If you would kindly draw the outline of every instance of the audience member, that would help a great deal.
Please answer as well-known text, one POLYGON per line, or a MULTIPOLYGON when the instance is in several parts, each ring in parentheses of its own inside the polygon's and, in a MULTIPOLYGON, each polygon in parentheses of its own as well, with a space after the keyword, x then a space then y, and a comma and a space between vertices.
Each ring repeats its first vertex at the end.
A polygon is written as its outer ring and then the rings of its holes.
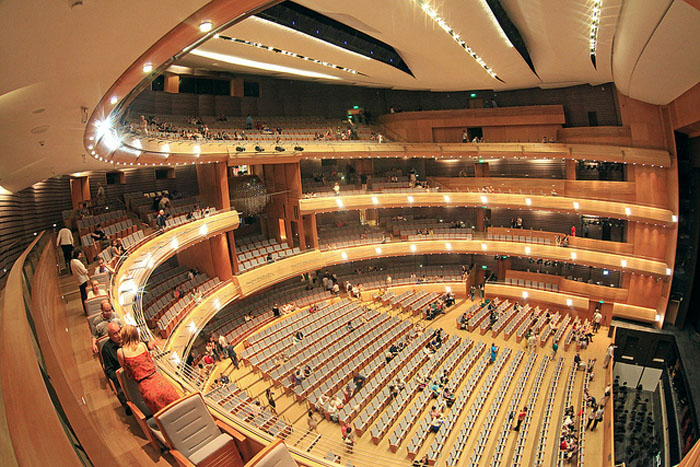
POLYGON ((61 248, 63 255, 64 261, 69 272, 70 272, 70 266, 71 256, 74 248, 73 243, 74 242, 71 230, 68 227, 64 226, 59 231, 57 235, 56 246, 61 248))
POLYGON ((79 250, 74 250, 73 254, 73 258, 70 263, 70 270, 79 286, 81 297, 81 299, 86 316, 87 314, 87 310, 84 303, 87 298, 87 290, 89 278, 87 269, 82 260, 82 252, 79 250))
POLYGON ((138 330, 135 326, 125 325, 121 331, 122 348, 117 351, 118 360, 127 375, 138 382, 138 388, 144 402, 153 415, 162 408, 175 401, 180 397, 173 385, 164 377, 157 372, 153 361, 146 345, 139 340, 138 330))

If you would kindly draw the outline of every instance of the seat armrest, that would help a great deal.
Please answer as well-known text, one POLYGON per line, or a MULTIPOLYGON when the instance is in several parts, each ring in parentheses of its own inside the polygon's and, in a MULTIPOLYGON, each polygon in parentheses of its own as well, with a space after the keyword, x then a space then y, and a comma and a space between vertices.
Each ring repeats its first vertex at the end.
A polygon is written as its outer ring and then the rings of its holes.
POLYGON ((192 463, 178 451, 172 448, 169 452, 175 459, 181 467, 194 467, 196 466, 192 463))
POLYGON ((221 420, 215 419, 216 424, 221 430, 229 435, 238 442, 242 442, 246 440, 245 436, 228 425, 221 420))

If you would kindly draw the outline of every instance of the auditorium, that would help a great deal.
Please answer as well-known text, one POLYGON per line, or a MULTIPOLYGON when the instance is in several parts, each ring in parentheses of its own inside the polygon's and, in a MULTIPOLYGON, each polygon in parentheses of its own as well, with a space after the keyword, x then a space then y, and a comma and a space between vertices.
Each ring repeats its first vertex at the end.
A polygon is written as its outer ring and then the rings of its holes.
POLYGON ((700 277, 697 273, 700 228, 700 0, 169 0, 6 0, 0 3, 3 71, 0 84, 0 466, 464 467, 700 467, 700 277))

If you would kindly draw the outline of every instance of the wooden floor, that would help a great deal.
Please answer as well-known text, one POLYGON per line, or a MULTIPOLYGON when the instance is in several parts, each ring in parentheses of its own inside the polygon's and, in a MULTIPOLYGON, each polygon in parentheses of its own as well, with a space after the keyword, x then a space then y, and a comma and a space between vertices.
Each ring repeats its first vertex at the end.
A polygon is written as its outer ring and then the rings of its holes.
MULTIPOLYGON (((340 429, 338 424, 323 420, 319 425, 318 431, 322 436, 309 451, 322 458, 330 451, 340 455, 342 465, 351 464, 358 467, 384 465, 410 465, 406 449, 418 425, 414 424, 395 454, 389 450, 388 440, 396 425, 392 425, 378 446, 373 443, 369 432, 374 425, 374 420, 363 435, 357 439, 353 454, 347 454, 344 449, 337 447, 341 441, 340 429)), ((555 358, 549 363, 535 406, 529 408, 533 415, 525 447, 525 453, 522 465, 533 465, 533 454, 541 428, 541 417, 550 385, 559 357, 565 358, 554 403, 543 465, 552 465, 559 442, 559 426, 563 413, 563 398, 575 353, 575 346, 565 353, 562 345, 555 358)), ((445 330, 448 334, 471 338, 475 342, 483 341, 488 347, 493 341, 501 350, 505 346, 513 350, 487 398, 457 465, 467 465, 492 403, 509 365, 518 349, 525 349, 525 340, 517 344, 513 335, 507 342, 500 336, 492 340, 489 333, 481 337, 477 329, 473 332, 456 330, 455 319, 474 302, 462 300, 446 314, 432 322, 422 321, 423 325, 445 330)), ((239 370, 235 370, 229 361, 223 361, 213 372, 210 382, 222 372, 226 373, 252 396, 257 398, 266 407, 265 390, 271 386, 276 397, 278 413, 301 431, 306 430, 307 403, 298 403, 290 395, 284 395, 280 387, 272 386, 272 382, 243 364, 239 370)), ((589 392, 599 400, 605 388, 602 364, 604 352, 610 341, 607 335, 608 328, 601 328, 588 349, 580 352, 582 359, 597 358, 595 376, 589 392)), ((487 446, 482 455, 480 465, 490 465, 494 448, 507 416, 507 412, 519 378, 525 366, 526 354, 517 369, 489 437, 487 446)), ((587 432, 585 446, 585 465, 602 465, 603 428, 601 423, 595 432, 587 432)), ((480 388, 486 378, 485 374, 479 381, 476 389, 466 404, 451 433, 436 465, 443 466, 480 388)), ((551 345, 537 348, 538 358, 530 374, 520 403, 521 407, 527 403, 536 373, 545 354, 552 354, 551 345)), ((579 411, 582 394, 583 372, 579 371, 576 375, 571 404, 579 411)), ((510 466, 518 432, 510 431, 501 466, 510 466)), ((416 457, 421 458, 429 449, 435 435, 430 433, 416 457)), ((306 447, 315 436, 308 435, 298 447, 306 447)), ((456 392, 461 392, 472 372, 470 371, 456 392)), ((382 306, 380 310, 396 316, 397 312, 382 306)), ((415 322, 417 319, 404 314, 398 316, 415 322)), ((428 407, 420 418, 427 417, 428 407)), ((383 414, 378 412, 375 421, 383 414)), ((237 352, 243 350, 240 343, 237 352)), ((402 413, 397 420, 404 418, 402 413)))
POLYGON ((85 395, 85 403, 94 422, 105 438, 110 440, 111 447, 124 466, 149 465, 178 465, 169 453, 163 455, 150 445, 132 416, 127 416, 118 400, 107 384, 106 378, 96 355, 92 354, 90 332, 80 302, 80 296, 73 278, 65 274, 61 279, 61 288, 68 300, 66 307, 68 327, 68 336, 71 341, 85 395))

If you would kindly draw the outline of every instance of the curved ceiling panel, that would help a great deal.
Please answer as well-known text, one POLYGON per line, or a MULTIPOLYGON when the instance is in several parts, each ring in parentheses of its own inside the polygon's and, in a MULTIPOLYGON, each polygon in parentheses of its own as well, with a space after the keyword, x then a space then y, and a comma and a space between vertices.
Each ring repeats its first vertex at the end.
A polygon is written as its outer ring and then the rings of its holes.
POLYGON ((615 82, 623 94, 652 104, 665 105, 696 84, 700 78, 700 11, 682 0, 657 2, 647 2, 643 0, 637 0, 625 4, 615 48, 615 82))

